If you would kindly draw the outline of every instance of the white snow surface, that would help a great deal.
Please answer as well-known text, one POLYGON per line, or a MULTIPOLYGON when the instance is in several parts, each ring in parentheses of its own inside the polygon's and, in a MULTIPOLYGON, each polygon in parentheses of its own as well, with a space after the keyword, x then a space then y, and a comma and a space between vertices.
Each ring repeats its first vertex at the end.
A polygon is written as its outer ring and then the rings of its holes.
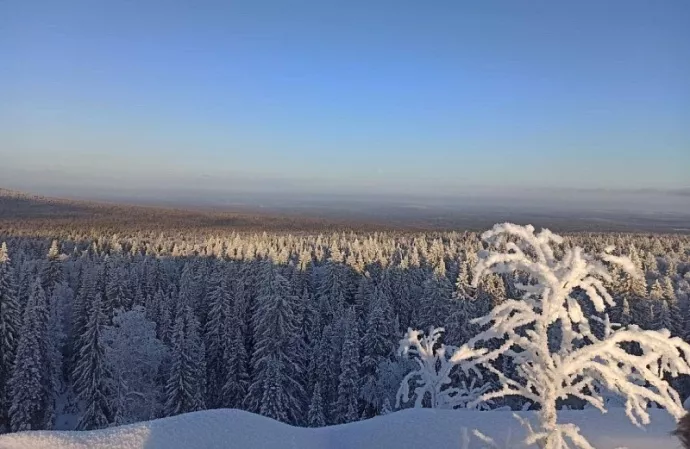
MULTIPOLYGON (((469 430, 476 429, 492 437, 501 448, 520 448, 524 432, 511 411, 491 411, 420 409, 409 409, 368 420, 349 424, 314 429, 293 427, 262 416, 238 410, 220 409, 197 412, 145 422, 93 431, 46 431, 24 432, 0 436, 0 449, 283 449, 350 449, 463 448, 462 437, 464 427, 469 430)), ((670 433, 674 427, 674 420, 665 410, 650 409, 652 424, 643 429, 632 426, 622 409, 613 409, 605 415, 594 409, 581 411, 559 411, 559 419, 579 425, 582 432, 597 449, 612 449, 625 446, 629 449, 678 449, 679 443, 670 433)), ((483 445, 474 436, 468 449, 483 449, 483 445)), ((534 418, 534 412, 519 412, 522 417, 534 418)))

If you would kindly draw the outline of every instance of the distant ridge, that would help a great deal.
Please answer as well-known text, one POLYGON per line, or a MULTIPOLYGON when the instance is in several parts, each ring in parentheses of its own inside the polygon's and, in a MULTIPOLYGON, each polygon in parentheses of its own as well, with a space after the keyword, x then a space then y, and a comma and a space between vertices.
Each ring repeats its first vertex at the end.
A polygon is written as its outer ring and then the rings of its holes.
POLYGON ((155 231, 178 230, 211 232, 244 231, 329 232, 358 231, 387 231, 410 232, 433 231, 480 231, 495 223, 508 221, 548 228, 560 232, 623 232, 690 233, 687 224, 690 217, 690 207, 684 207, 686 199, 690 197, 690 189, 680 189, 674 196, 681 205, 672 212, 636 212, 614 211, 603 208, 576 209, 563 202, 560 210, 546 208, 537 200, 505 205, 474 197, 468 203, 440 204, 431 200, 401 203, 382 200, 372 203, 330 199, 309 202, 296 199, 292 203, 282 198, 266 205, 247 202, 171 204, 143 204, 130 201, 75 199, 34 194, 0 187, 0 230, 12 226, 28 230, 41 228, 45 234, 51 225, 65 224, 95 227, 107 227, 123 230, 144 230, 155 231))

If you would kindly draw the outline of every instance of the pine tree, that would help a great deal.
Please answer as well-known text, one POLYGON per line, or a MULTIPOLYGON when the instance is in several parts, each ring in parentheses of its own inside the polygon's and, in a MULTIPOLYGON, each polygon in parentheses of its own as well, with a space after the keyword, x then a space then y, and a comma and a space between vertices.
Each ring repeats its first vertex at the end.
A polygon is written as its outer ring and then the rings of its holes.
POLYGON ((81 342, 78 356, 73 375, 75 392, 85 407, 76 429, 81 430, 97 429, 105 427, 111 422, 112 416, 109 402, 110 398, 109 383, 109 374, 105 358, 105 352, 102 334, 106 319, 102 297, 101 293, 96 293, 88 306, 88 317, 84 327, 84 332, 80 338, 81 342))
POLYGON ((106 303, 104 305, 104 310, 109 320, 111 320, 117 309, 129 310, 133 303, 133 295, 129 288, 126 273, 126 268, 122 264, 122 260, 117 256, 108 260, 106 267, 105 292, 106 303))
POLYGON ((156 336, 155 323, 146 318, 144 309, 139 305, 128 311, 119 310, 114 317, 112 326, 104 326, 103 337, 105 352, 105 359, 112 381, 112 389, 113 424, 118 425, 155 418, 159 416, 159 411, 161 407, 162 389, 157 380, 159 368, 167 353, 167 348, 156 336))
POLYGON ((97 291, 98 273, 98 269, 94 266, 89 266, 83 270, 80 287, 75 299, 72 309, 72 324, 69 337, 71 358, 71 367, 70 372, 72 374, 80 356, 81 346, 83 341, 82 337, 85 331, 86 324, 89 317, 89 309, 90 305, 96 296, 101 294, 97 291))
POLYGON ((178 300, 178 306, 172 336, 172 361, 166 386, 164 414, 168 416, 205 409, 205 373, 204 350, 198 331, 199 325, 190 305, 189 305, 182 296, 178 300))
POLYGON ((443 321, 448 316, 449 306, 453 291, 451 283, 447 278, 436 271, 423 282, 423 294, 421 299, 425 302, 425 307, 420 310, 419 316, 422 327, 428 327, 443 321))
POLYGON ((336 406, 336 418, 342 423, 355 421, 359 418, 358 405, 359 388, 357 383, 359 379, 358 367, 359 365, 359 339, 357 333, 357 325, 355 319, 355 313, 353 309, 348 309, 345 322, 345 331, 341 355, 340 368, 340 374, 338 380, 338 396, 336 406))
POLYGON ((309 427, 323 427, 326 425, 326 421, 323 408, 323 400, 321 392, 321 384, 318 382, 316 382, 313 391, 311 401, 309 406, 307 423, 309 427))
POLYGON ((9 382, 9 390, 12 403, 9 412, 11 429, 14 431, 50 429, 54 398, 51 391, 46 388, 49 382, 49 367, 46 353, 44 349, 45 333, 45 322, 41 322, 45 313, 41 309, 45 307, 45 294, 41 286, 39 278, 34 283, 24 311, 23 320, 12 377, 9 382))
POLYGON ((673 328, 668 302, 664 299, 660 299, 655 301, 655 310, 654 317, 653 330, 667 329, 672 332, 673 328))
POLYGON ((18 335, 21 323, 20 311, 15 283, 15 275, 6 245, 4 241, 0 247, 0 428, 2 423, 7 421, 10 402, 8 383, 12 373, 19 335, 18 335))
MULTIPOLYGON (((342 342, 338 348, 333 346, 333 342, 337 340, 338 336, 332 324, 329 324, 324 327, 322 336, 317 345, 313 357, 313 368, 316 373, 316 381, 322 385, 322 393, 324 404, 334 404, 337 400, 337 391, 340 357, 340 352, 342 349, 342 342)), ((323 411, 328 424, 335 424, 336 420, 334 414, 335 411, 327 408, 323 411)))
POLYGON ((303 356, 294 353, 299 335, 298 320, 295 314, 297 307, 297 298, 289 294, 290 290, 286 279, 275 271, 274 265, 265 261, 262 265, 261 280, 261 289, 252 319, 254 339, 254 351, 252 355, 252 363, 253 373, 245 404, 248 410, 259 413, 263 410, 269 410, 272 417, 285 415, 287 422, 295 424, 301 420, 300 414, 304 393, 298 380, 300 375, 299 361, 303 356), (264 406, 263 402, 268 397, 265 389, 269 387, 280 390, 277 394, 286 400, 271 399, 271 405, 264 406), (269 376, 276 376, 276 379, 268 379, 269 376), (279 410, 275 407, 285 407, 279 410))
POLYGON ((51 297, 54 289, 56 285, 63 281, 64 277, 62 269, 62 264, 60 260, 60 254, 58 240, 53 240, 47 256, 47 260, 44 261, 40 276, 42 280, 42 286, 47 297, 51 297))
POLYGON ((661 284, 662 286, 663 294, 664 298, 670 301, 674 301, 677 299, 674 288, 673 283, 670 277, 666 276, 662 280, 661 284))
POLYGON ((233 408, 240 408, 247 393, 249 381, 249 377, 247 371, 247 355, 244 336, 240 328, 235 326, 230 328, 226 331, 231 334, 231 338, 225 348, 224 358, 227 372, 225 382, 222 387, 222 403, 224 407, 233 408))
POLYGON ((52 296, 48 305, 49 313, 46 331, 47 339, 46 339, 48 359, 50 370, 50 389, 56 393, 62 392, 63 354, 66 337, 63 318, 64 308, 68 307, 68 302, 71 298, 72 294, 71 289, 63 282, 55 285, 52 296))
POLYGON ((664 296, 664 292, 662 287, 658 279, 653 282, 653 283, 651 287, 650 286, 649 298, 655 301, 661 300, 664 296))
POLYGON ((222 399, 218 392, 222 389, 226 375, 226 366, 224 362, 224 355, 227 344, 227 336, 225 328, 230 308, 231 299, 229 295, 230 291, 226 276, 217 271, 212 282, 216 285, 211 289, 208 299, 208 316, 204 332, 204 339, 206 351, 207 381, 208 396, 206 402, 210 409, 220 406, 222 399))
MULTIPOLYGON (((377 368, 384 360, 392 356, 394 347, 394 335, 392 327, 393 320, 388 297, 378 287, 374 294, 374 299, 370 306, 362 339, 362 392, 370 398, 374 395, 366 393, 375 389, 378 378, 377 368)), ((364 413, 368 417, 374 416, 380 407, 379 402, 368 403, 364 413)))
POLYGON ((321 279, 318 291, 318 298, 322 315, 322 322, 332 322, 337 316, 338 310, 348 302, 349 294, 349 288, 345 274, 342 266, 337 264, 332 254, 331 259, 324 266, 325 271, 321 279))
POLYGON ((266 367, 266 375, 264 379, 263 392, 260 405, 259 413, 264 416, 283 422, 287 422, 291 400, 281 382, 281 373, 284 371, 281 360, 276 356, 272 356, 267 360, 266 367))

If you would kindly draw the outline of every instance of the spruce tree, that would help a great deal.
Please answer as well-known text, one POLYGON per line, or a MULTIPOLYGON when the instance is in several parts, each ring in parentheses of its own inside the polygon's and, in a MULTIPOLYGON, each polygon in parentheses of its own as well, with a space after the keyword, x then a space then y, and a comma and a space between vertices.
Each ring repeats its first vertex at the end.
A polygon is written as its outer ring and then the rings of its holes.
POLYGON ((179 297, 174 327, 172 333, 172 359, 166 387, 164 413, 167 416, 201 410, 205 408, 205 373, 204 348, 199 335, 199 325, 190 305, 184 301, 184 297, 179 297))
POLYGON ((375 288, 374 298, 370 305, 363 336, 361 340, 362 352, 362 363, 361 370, 363 395, 376 401, 370 401, 365 410, 365 415, 369 417, 374 416, 381 406, 371 393, 375 389, 378 379, 378 367, 383 361, 392 356, 394 348, 393 318, 388 296, 379 288, 375 288))
POLYGON ((208 395, 206 403, 211 408, 220 406, 222 399, 219 394, 225 382, 226 370, 224 355, 227 344, 227 335, 225 329, 230 311, 231 299, 229 295, 230 291, 226 276, 217 271, 213 280, 214 286, 211 290, 208 297, 208 317, 204 331, 204 339, 206 351, 207 381, 207 387, 208 395))
POLYGON ((222 406, 230 408, 241 408, 244 400, 247 394, 249 379, 247 368, 248 359, 245 344, 245 339, 240 327, 235 326, 227 328, 227 332, 231 336, 225 348, 224 356, 226 372, 225 382, 222 387, 222 406))
POLYGON ((358 368, 359 364, 359 342, 357 325, 355 319, 355 314, 354 310, 350 308, 347 312, 345 323, 345 331, 341 355, 340 368, 340 372, 338 380, 338 396, 336 406, 336 418, 342 423, 356 421, 359 417, 358 406, 359 388, 358 384, 359 378, 358 368))
POLYGON ((299 381, 301 355, 294 352, 299 335, 298 319, 295 314, 297 307, 297 298, 291 295, 287 280, 275 271, 274 265, 265 261, 262 265, 261 280, 261 289, 252 319, 254 342, 254 351, 252 355, 252 379, 245 402, 246 407, 252 412, 259 413, 263 410, 270 410, 271 416, 285 416, 288 423, 297 424, 300 420, 304 393, 299 381), (272 401, 268 407, 263 407, 263 401, 268 397, 265 393, 267 386, 279 389, 279 397, 287 399, 272 401), (268 376, 277 376, 269 381, 268 376), (285 407, 279 411, 275 407, 285 407))
POLYGON ((90 305, 96 296, 101 294, 97 289, 97 283, 98 271, 96 266, 90 266, 83 269, 80 287, 74 301, 72 308, 72 313, 71 326, 69 338, 71 358, 71 367, 70 372, 73 372, 75 366, 79 358, 81 347, 83 341, 82 337, 89 317, 89 311, 90 305))
POLYGON ((101 293, 97 293, 89 300, 87 321, 84 326, 84 331, 80 338, 79 352, 73 374, 74 388, 78 397, 84 405, 81 417, 77 425, 77 430, 88 430, 106 427, 111 421, 112 417, 110 405, 109 374, 105 358, 105 349, 102 335, 103 327, 106 323, 106 317, 101 293))
POLYGON ((9 256, 6 243, 3 242, 0 248, 0 423, 6 422, 8 418, 8 411, 10 404, 10 399, 8 385, 12 373, 19 335, 21 320, 13 267, 9 256))
POLYGON ((323 400, 321 392, 321 384, 316 381, 313 391, 308 412, 307 425, 310 427, 323 427, 326 425, 326 421, 323 408, 323 400))
POLYGON ((47 389, 50 374, 49 365, 44 347, 46 337, 45 330, 44 313, 41 309, 45 307, 45 294, 41 286, 40 279, 36 279, 24 310, 22 326, 12 376, 9 382, 9 388, 11 403, 9 411, 10 423, 12 431, 31 430, 50 429, 53 410, 53 403, 52 391, 47 389))
POLYGON ((290 415, 295 413, 295 411, 290 411, 292 401, 287 392, 282 380, 284 370, 283 363, 277 355, 269 357, 266 364, 266 374, 264 378, 263 391, 260 406, 259 413, 264 416, 283 422, 288 422, 290 415))
POLYGON ((42 286, 47 297, 50 298, 56 285, 64 280, 64 276, 60 259, 59 245, 57 240, 53 240, 47 255, 47 259, 44 261, 40 275, 42 282, 42 286))
POLYGON ((120 309, 125 310, 129 310, 133 303, 133 295, 128 286, 128 278, 126 269, 119 255, 108 260, 106 267, 105 292, 106 303, 104 305, 104 310, 109 320, 112 320, 116 310, 120 309))

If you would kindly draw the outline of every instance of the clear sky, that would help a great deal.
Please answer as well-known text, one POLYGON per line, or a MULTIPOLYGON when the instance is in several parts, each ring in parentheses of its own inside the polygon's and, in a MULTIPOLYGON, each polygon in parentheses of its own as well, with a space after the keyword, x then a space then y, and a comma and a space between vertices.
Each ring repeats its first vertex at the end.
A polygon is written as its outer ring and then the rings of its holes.
POLYGON ((71 185, 89 189, 146 189, 190 186, 218 189, 380 192, 460 192, 472 188, 567 187, 624 188, 677 188, 690 186, 690 2, 686 0, 468 1, 347 0, 201 1, 158 0, 62 1, 6 0, 0 3, 0 186, 34 188, 71 185))

